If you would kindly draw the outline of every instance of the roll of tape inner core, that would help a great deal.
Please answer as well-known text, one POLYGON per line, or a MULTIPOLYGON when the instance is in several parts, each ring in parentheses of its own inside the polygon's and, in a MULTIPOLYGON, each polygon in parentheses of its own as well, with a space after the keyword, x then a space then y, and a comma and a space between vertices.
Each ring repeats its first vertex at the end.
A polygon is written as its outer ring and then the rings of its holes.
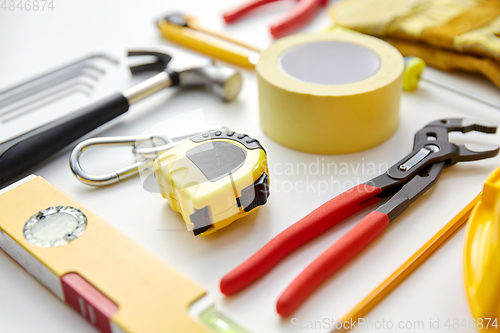
POLYGON ((375 52, 362 46, 349 43, 333 41, 324 41, 320 42, 313 42, 293 47, 284 52, 278 59, 278 65, 281 70, 292 78, 301 81, 315 84, 334 85, 351 83, 365 79, 373 75, 380 68, 380 60, 375 52))
POLYGON ((280 39, 262 52, 256 68, 258 76, 260 116, 261 126, 266 134, 279 143, 290 148, 311 153, 328 154, 341 154, 361 151, 375 146, 387 140, 395 131, 399 122, 399 110, 404 64, 402 56, 394 47, 383 41, 373 37, 352 33, 317 33, 296 35, 280 39))

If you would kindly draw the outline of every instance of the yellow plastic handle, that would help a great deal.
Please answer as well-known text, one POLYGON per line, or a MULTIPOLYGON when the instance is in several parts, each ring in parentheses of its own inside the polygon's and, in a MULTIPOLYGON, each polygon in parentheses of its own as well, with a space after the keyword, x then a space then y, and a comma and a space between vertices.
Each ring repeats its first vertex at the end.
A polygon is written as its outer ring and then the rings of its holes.
POLYGON ((426 66, 426 65, 423 59, 416 57, 411 56, 404 58, 405 62, 405 66, 403 76, 403 87, 404 91, 408 91, 409 92, 413 91, 417 89, 420 78, 426 66))
POLYGON ((164 38, 211 57, 239 66, 251 69, 255 69, 255 62, 251 60, 253 52, 242 47, 207 34, 199 32, 188 27, 184 27, 172 24, 165 20, 157 21, 157 25, 161 33, 164 38))

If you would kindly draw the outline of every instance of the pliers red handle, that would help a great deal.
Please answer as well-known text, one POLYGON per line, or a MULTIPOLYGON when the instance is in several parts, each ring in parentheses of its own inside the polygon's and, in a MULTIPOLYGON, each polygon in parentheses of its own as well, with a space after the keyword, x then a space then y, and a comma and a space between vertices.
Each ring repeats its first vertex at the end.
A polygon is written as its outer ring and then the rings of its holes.
POLYGON ((282 316, 288 316, 303 302, 306 297, 328 277, 344 265, 378 236, 398 216, 412 203, 435 184, 445 166, 450 166, 462 161, 471 161, 497 156, 499 147, 468 148, 467 145, 458 146, 448 141, 448 132, 455 131, 467 132, 472 131, 495 133, 497 126, 479 124, 461 119, 444 119, 428 124, 415 135, 414 150, 385 173, 363 184, 358 185, 330 200, 282 232, 241 265, 222 278, 220 285, 221 292, 227 295, 233 294, 246 287, 268 271, 289 253, 353 214, 378 202, 384 197, 392 197, 391 199, 364 218, 354 227, 308 266, 290 285, 283 293, 277 303, 277 312, 282 316))
MULTIPOLYGON (((300 246, 357 212, 381 200, 377 195, 381 193, 381 188, 361 184, 327 202, 279 234, 240 266, 225 276, 221 281, 220 286, 222 293, 229 295, 233 294, 246 287, 268 271, 287 255, 300 246)), ((284 292, 277 303, 277 310, 280 315, 287 316, 325 279, 349 260, 389 225, 389 218, 380 212, 379 214, 369 215, 354 228, 307 267, 284 292)))
MULTIPOLYGON (((319 8, 327 4, 327 0, 298 0, 298 4, 277 22, 271 25, 270 30, 272 36, 278 38, 283 36, 302 26, 311 20, 319 8)), ((225 13, 223 16, 224 20, 229 24, 238 20, 250 12, 259 7, 272 2, 279 1, 277 0, 255 0, 225 13)))

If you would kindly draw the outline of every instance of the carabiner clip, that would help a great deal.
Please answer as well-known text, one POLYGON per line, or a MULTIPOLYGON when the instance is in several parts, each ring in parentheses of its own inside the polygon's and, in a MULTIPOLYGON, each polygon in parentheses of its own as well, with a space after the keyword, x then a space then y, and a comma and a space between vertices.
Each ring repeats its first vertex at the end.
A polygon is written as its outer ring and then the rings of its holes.
POLYGON ((80 164, 80 159, 83 152, 92 147, 99 146, 126 146, 128 145, 133 147, 133 152, 135 152, 136 147, 142 143, 150 142, 156 139, 161 141, 162 151, 166 150, 178 144, 178 142, 174 142, 171 138, 165 135, 157 134, 147 134, 149 135, 137 136, 105 137, 87 139, 83 141, 76 146, 71 153, 70 158, 70 168, 80 182, 93 186, 104 186, 116 183, 124 179, 136 174, 141 170, 145 170, 152 167, 154 159, 145 157, 145 155, 140 154, 144 159, 126 167, 119 169, 103 175, 93 175, 89 174, 83 170, 80 164))
POLYGON ((202 131, 179 133, 174 137, 162 134, 154 133, 150 133, 145 135, 133 136, 107 137, 101 137, 88 139, 81 142, 72 150, 70 157, 70 168, 80 182, 93 186, 104 186, 113 184, 138 173, 142 170, 146 170, 152 167, 155 159, 163 152, 174 147, 195 135, 205 131, 228 131, 229 127, 219 125, 217 126, 212 126, 202 131), (131 146, 134 154, 143 158, 133 164, 103 175, 92 175, 84 171, 80 164, 80 158, 84 151, 94 146, 131 146), (151 147, 141 147, 142 143, 154 143, 151 147), (160 141, 160 146, 156 144, 155 140, 160 141))

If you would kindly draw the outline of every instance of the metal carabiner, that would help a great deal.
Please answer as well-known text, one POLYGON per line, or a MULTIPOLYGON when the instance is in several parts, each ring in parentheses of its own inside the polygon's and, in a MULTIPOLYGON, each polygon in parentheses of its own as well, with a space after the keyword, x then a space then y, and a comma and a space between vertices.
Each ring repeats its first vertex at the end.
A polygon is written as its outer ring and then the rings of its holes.
POLYGON ((133 136, 107 137, 101 137, 88 139, 83 141, 76 146, 71 153, 70 158, 70 168, 80 182, 93 186, 104 186, 116 183, 122 180, 138 173, 142 170, 146 170, 152 167, 154 161, 158 155, 165 151, 174 147, 195 135, 205 131, 227 131, 230 129, 225 126, 211 126, 208 130, 192 132, 178 133, 174 138, 164 134, 150 133, 145 135, 133 136), (89 148, 97 146, 132 146, 132 153, 143 158, 135 163, 125 167, 103 175, 92 175, 84 171, 80 164, 81 155, 89 148), (152 147, 141 147, 141 143, 153 142, 158 139, 162 143, 159 145, 153 144, 152 147))
POLYGON ((84 171, 80 164, 81 155, 89 148, 99 146, 133 146, 133 153, 137 146, 142 143, 149 142, 156 139, 162 141, 162 150, 166 150, 178 144, 180 142, 174 142, 169 136, 158 134, 147 134, 149 135, 137 136, 105 137, 87 139, 83 141, 76 146, 71 153, 70 158, 70 168, 80 182, 93 186, 103 186, 113 184, 138 173, 140 170, 144 170, 152 167, 154 159, 148 158, 141 154, 136 155, 144 157, 144 159, 126 167, 119 169, 103 175, 92 175, 84 171))

